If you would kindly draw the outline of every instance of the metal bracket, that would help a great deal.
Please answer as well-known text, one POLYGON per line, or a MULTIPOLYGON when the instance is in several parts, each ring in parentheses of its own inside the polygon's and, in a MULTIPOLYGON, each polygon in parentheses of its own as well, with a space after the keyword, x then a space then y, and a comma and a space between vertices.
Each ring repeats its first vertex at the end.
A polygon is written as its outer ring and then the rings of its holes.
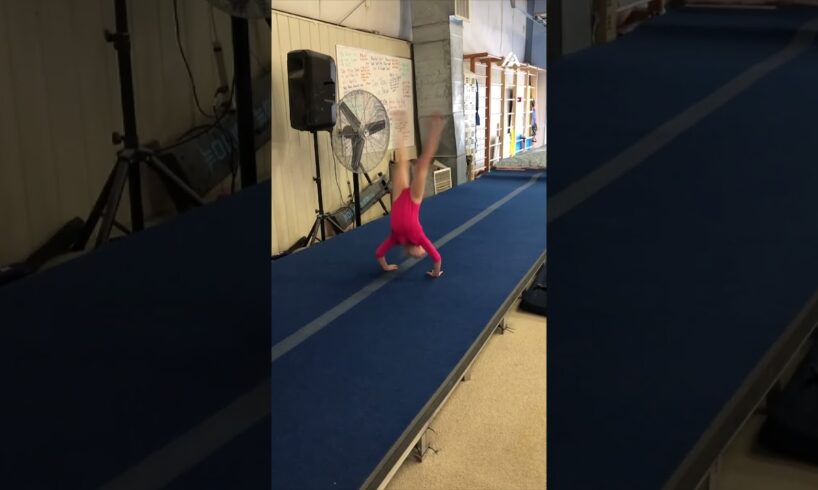
POLYGON ((125 32, 113 32, 105 28, 104 33, 104 37, 106 41, 112 44, 117 51, 123 50, 130 51, 130 37, 129 33, 125 32))
POLYGON ((771 388, 766 394, 764 398, 755 411, 755 414, 760 415, 767 415, 770 406, 774 405, 775 401, 780 395, 782 391, 782 383, 780 379, 778 379, 771 388))
POLYGON ((413 453, 416 459, 421 463, 427 452, 430 450, 437 454, 437 450, 433 447, 431 443, 430 432, 435 434, 435 431, 429 426, 423 433, 414 448, 413 453))
POLYGON ((721 465, 721 456, 719 456, 713 464, 709 473, 708 484, 709 482, 709 490, 717 490, 721 487, 720 483, 721 465))
POLYGON ((513 330, 510 325, 507 321, 505 317, 500 321, 500 322, 497 327, 496 332, 502 335, 506 333, 506 331, 510 331, 513 332, 513 330))
POLYGON ((721 456, 719 456, 713 463, 705 476, 695 490, 719 490, 720 486, 721 460, 721 456))

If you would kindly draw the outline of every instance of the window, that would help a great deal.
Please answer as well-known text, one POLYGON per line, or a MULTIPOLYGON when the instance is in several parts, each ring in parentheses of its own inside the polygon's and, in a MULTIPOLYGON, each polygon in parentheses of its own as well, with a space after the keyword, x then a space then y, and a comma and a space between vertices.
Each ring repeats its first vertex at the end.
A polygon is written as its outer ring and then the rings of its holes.
POLYGON ((455 0, 455 15, 465 20, 470 20, 470 8, 471 0, 455 0))

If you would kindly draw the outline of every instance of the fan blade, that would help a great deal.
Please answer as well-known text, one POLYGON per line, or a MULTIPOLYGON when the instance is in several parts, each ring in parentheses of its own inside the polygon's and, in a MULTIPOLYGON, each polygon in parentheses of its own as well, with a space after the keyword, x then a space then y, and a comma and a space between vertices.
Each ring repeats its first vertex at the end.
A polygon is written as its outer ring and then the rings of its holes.
POLYGON ((358 134, 351 126, 347 125, 340 131, 340 133, 344 138, 348 138, 350 139, 356 137, 358 134))
POLYGON ((351 124, 351 125, 356 132, 360 132, 361 123, 352 111, 343 100, 339 105, 340 110, 343 112, 351 124))
POLYGON ((382 130, 386 127, 386 123, 384 120, 380 120, 369 124, 367 125, 367 129, 368 133, 373 134, 378 132, 382 130))
POLYGON ((352 168, 354 172, 358 173, 360 169, 360 163, 364 147, 365 141, 363 138, 357 137, 353 141, 353 149, 352 164, 352 168))

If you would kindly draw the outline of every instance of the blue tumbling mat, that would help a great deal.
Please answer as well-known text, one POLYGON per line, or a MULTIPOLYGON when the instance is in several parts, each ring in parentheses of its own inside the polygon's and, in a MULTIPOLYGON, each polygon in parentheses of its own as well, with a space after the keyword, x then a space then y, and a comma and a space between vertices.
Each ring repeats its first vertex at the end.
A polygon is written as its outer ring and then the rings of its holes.
MULTIPOLYGON (((655 129, 727 85, 743 72, 757 73, 769 65, 758 65, 785 52, 784 61, 705 115, 626 172, 549 219, 549 298, 548 378, 549 489, 584 488, 654 490, 672 483, 675 488, 692 488, 769 385, 771 373, 754 369, 761 364, 780 367, 796 341, 812 327, 798 318, 818 289, 818 175, 815 115, 818 111, 818 43, 814 39, 815 24, 797 35, 797 30, 818 17, 818 11, 799 9, 756 12, 693 10, 672 11, 618 41, 552 62, 549 73, 551 149, 549 212, 567 189, 587 189, 586 177, 655 129)), ((658 139, 679 127, 670 125, 658 139)))
MULTIPOLYGON (((431 241, 437 241, 483 214, 495 203, 514 196, 439 248, 443 258, 443 277, 431 280, 425 273, 432 267, 428 259, 394 275, 392 279, 272 363, 273 488, 326 489, 357 489, 363 484, 458 364, 510 295, 543 256, 546 242, 546 202, 544 173, 518 172, 495 172, 424 201, 420 218, 431 241)), ((388 217, 272 263, 273 343, 278 345, 305 325, 385 276, 375 261, 374 250, 389 232, 388 217)), ((399 264, 404 260, 394 248, 387 258, 399 264)))
MULTIPOLYGON (((263 183, 120 241, 115 241, 74 260, 0 288, 0 364, 3 392, 2 448, 0 452, 0 484, 9 489, 98 488, 139 463, 269 377, 269 322, 269 238, 258 231, 258 219, 270 205, 270 184, 263 183)), ((265 436, 265 467, 253 477, 228 458, 211 458, 205 465, 212 474, 232 470, 230 481, 240 483, 242 475, 269 484, 269 432, 265 436)))

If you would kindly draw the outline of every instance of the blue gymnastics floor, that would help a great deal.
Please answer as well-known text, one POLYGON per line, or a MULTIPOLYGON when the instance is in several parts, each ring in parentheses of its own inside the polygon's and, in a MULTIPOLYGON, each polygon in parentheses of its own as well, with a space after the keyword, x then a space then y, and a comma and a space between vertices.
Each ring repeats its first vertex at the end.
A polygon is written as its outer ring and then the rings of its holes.
MULTIPOLYGON (((0 487, 11 489, 96 489, 155 452, 269 377, 269 324, 269 273, 263 265, 269 261, 269 237, 257 232, 259 216, 270 206, 270 186, 267 182, 187 214, 42 273, 0 288, 0 369, 3 393, 0 438, 0 487)), ((268 482, 269 461, 254 476, 228 457, 208 459, 206 472, 230 474, 229 481, 241 484, 244 477, 268 482)), ((265 456, 269 455, 269 433, 264 434, 265 456)))
POLYGON ((552 162, 560 162, 560 169, 549 177, 550 196, 555 196, 568 185, 624 149, 638 139, 714 91, 744 70, 783 49, 792 39, 794 31, 809 14, 801 10, 779 11, 772 16, 767 12, 690 11, 672 11, 645 24, 632 33, 616 41, 559 59, 548 73, 548 84, 564 92, 564 96, 549 98, 548 116, 556 118, 548 126, 549 135, 560 154, 551 154, 552 162))
MULTIPOLYGON (((544 173, 536 182, 439 249, 443 257, 443 277, 434 281, 424 275, 430 267, 429 259, 395 275, 392 280, 293 349, 273 361, 272 372, 273 488, 326 489, 358 489, 454 368, 515 287, 544 252, 546 204, 544 173)), ((383 275, 374 259, 374 250, 388 232, 388 219, 380 219, 359 229, 272 263, 273 310, 273 344, 277 343, 383 275)), ((496 172, 425 201, 420 215, 429 238, 435 241, 531 181, 534 173, 496 172)), ((393 249, 389 260, 403 262, 393 249)))
MULTIPOLYGON (((818 44, 814 39, 800 54, 750 86, 634 168, 549 224, 549 336, 548 381, 549 487, 556 490, 580 488, 651 490, 662 488, 767 353, 818 289, 818 142, 815 115, 818 111, 818 44)), ((759 13, 692 11, 674 12, 607 46, 580 53, 550 65, 549 91, 555 95, 549 122, 551 135, 550 199, 629 145, 744 70, 787 46, 798 27, 818 16, 817 10, 783 10, 759 13), (614 84, 604 90, 597 89, 610 81, 614 84)))

